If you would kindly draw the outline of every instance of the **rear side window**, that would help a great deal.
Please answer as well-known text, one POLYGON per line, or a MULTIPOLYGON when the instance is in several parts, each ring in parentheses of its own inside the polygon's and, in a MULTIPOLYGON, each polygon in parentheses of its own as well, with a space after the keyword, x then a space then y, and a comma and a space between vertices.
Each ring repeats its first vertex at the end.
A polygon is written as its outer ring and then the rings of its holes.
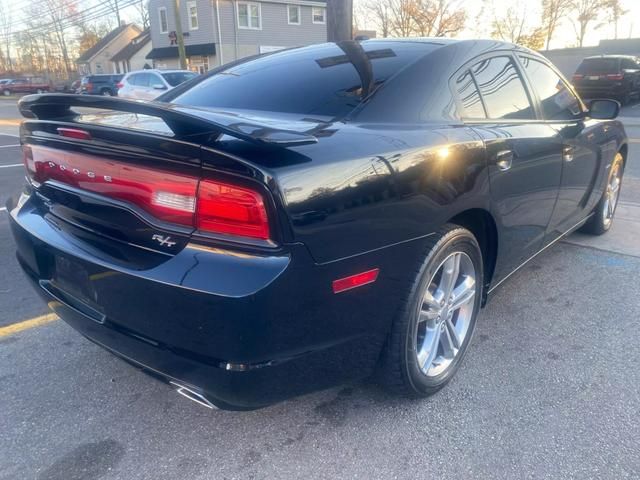
POLYGON ((591 59, 586 59, 581 63, 576 72, 580 74, 595 74, 618 73, 620 69, 620 59, 616 58, 595 58, 591 59))
POLYGON ((149 84, 149 74, 145 73, 140 73, 132 76, 129 81, 132 85, 139 86, 148 86, 149 84))
POLYGON ((487 110, 488 117, 492 119, 536 119, 536 117, 519 74, 510 58, 501 56, 487 59, 476 64, 471 69, 479 88, 487 110))
POLYGON ((163 73, 162 76, 165 80, 170 86, 174 87, 180 84, 197 76, 195 73, 189 72, 171 72, 167 73, 163 73))
POLYGON ((467 70, 457 78, 455 86, 458 98, 463 110, 460 115, 466 119, 485 119, 486 115, 484 109, 481 98, 473 78, 468 70, 467 70))
POLYGON ((437 44, 401 42, 346 42, 340 46, 336 44, 325 44, 299 49, 286 50, 253 59, 230 67, 207 77, 186 91, 174 97, 166 97, 174 103, 198 106, 266 111, 337 117, 346 115, 359 105, 364 98, 377 90, 387 79, 406 66, 435 48, 437 44))
POLYGON ((522 63, 533 88, 536 92, 539 98, 542 109, 543 117, 549 120, 568 120, 575 119, 581 116, 582 112, 581 104, 562 79, 550 68, 542 62, 526 57, 519 57, 522 63))
POLYGON ((161 79, 158 75, 154 74, 146 74, 149 78, 148 83, 149 81, 149 86, 162 85, 160 86, 164 87, 164 85, 161 79))

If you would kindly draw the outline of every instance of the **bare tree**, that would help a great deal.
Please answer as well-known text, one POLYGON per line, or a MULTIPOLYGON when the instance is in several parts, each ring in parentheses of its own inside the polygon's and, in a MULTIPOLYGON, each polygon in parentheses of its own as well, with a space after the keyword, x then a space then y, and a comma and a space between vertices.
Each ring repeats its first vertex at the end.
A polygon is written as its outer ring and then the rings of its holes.
POLYGON ((415 32, 422 36, 432 36, 439 37, 458 34, 464 28, 467 16, 467 12, 460 6, 460 2, 449 0, 417 0, 412 7, 415 32))
POLYGON ((613 24, 614 28, 614 38, 617 39, 618 37, 618 26, 620 18, 627 14, 629 10, 623 9, 621 0, 607 0, 606 4, 607 16, 607 23, 613 24))
POLYGON ((598 19, 607 5, 607 0, 573 0, 572 3, 573 9, 572 22, 576 35, 576 39, 579 47, 583 46, 585 36, 589 25, 598 19))
POLYGON ((390 15, 390 32, 396 36, 403 37, 409 37, 414 32, 414 19, 417 0, 382 0, 387 2, 388 4, 390 15))
POLYGON ((143 27, 143 29, 147 29, 150 25, 149 12, 149 4, 148 0, 141 0, 134 5, 139 21, 139 22, 143 27))
POLYGON ((528 19, 527 4, 517 2, 509 6, 504 12, 498 12, 494 7, 493 11, 492 32, 492 37, 497 38, 537 50, 543 47, 544 43, 544 30, 539 27, 531 27, 528 23, 528 19))
POLYGON ((542 0, 542 18, 543 26, 546 38, 545 41, 546 49, 549 49, 550 42, 557 27, 560 21, 568 14, 572 7, 572 0, 542 0))
POLYGON ((371 0, 368 4, 373 19, 380 29, 382 38, 390 37, 391 32, 391 12, 387 1, 371 0))
POLYGON ((68 79, 72 77, 73 70, 70 59, 68 43, 65 30, 69 27, 67 19, 73 17, 77 10, 77 6, 74 0, 39 0, 39 2, 31 4, 30 21, 30 30, 41 35, 51 34, 53 45, 49 44, 50 50, 58 50, 64 70, 68 79))
POLYGON ((2 36, 4 43, 5 51, 4 59, 5 70, 9 71, 13 70, 11 54, 12 21, 11 9, 6 8, 5 2, 0 2, 0 33, 2 36))

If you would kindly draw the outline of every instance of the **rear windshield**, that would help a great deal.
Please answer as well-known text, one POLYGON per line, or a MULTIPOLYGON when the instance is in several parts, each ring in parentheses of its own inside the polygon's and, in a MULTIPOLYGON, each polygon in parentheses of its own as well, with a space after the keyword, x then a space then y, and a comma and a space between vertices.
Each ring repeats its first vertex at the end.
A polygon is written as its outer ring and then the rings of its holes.
POLYGON ((596 58, 594 59, 586 59, 581 63, 576 72, 584 74, 591 73, 617 73, 619 70, 619 66, 620 60, 617 58, 596 58))
POLYGON ((399 70, 440 45, 422 42, 344 42, 339 44, 325 44, 309 47, 282 51, 253 59, 208 76, 188 90, 169 100, 178 104, 208 107, 266 111, 336 117, 344 116, 353 110, 363 98, 377 89, 382 83, 399 70))
POLYGON ((197 74, 190 72, 172 72, 168 73, 163 73, 162 76, 165 80, 170 86, 174 87, 182 83, 195 77, 197 74))

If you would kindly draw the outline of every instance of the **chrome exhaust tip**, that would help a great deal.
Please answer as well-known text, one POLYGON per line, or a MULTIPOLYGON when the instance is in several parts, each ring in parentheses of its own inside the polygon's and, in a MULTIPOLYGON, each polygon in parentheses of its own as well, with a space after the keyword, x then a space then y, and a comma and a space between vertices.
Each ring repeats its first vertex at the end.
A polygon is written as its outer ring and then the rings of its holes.
POLYGON ((210 409, 218 409, 218 407, 209 400, 202 394, 196 391, 191 388, 173 381, 168 382, 176 388, 176 392, 182 396, 190 400, 210 409))

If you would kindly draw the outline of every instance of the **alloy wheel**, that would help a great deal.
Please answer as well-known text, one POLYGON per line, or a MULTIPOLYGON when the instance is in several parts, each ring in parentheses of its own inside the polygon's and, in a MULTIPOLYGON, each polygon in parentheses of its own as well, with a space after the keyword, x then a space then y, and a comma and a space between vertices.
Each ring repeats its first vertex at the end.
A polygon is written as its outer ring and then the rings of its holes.
POLYGON ((465 252, 453 252, 442 262, 428 283, 419 307, 416 336, 416 354, 419 368, 427 377, 435 377, 446 371, 458 354, 469 332, 475 306, 476 284, 476 272, 471 258, 465 252))
POLYGON ((617 154, 614 160, 612 169, 613 169, 609 177, 609 181, 606 188, 602 211, 603 219, 603 223, 607 229, 609 227, 613 219, 618 201, 622 177, 622 164, 620 154, 617 154))

